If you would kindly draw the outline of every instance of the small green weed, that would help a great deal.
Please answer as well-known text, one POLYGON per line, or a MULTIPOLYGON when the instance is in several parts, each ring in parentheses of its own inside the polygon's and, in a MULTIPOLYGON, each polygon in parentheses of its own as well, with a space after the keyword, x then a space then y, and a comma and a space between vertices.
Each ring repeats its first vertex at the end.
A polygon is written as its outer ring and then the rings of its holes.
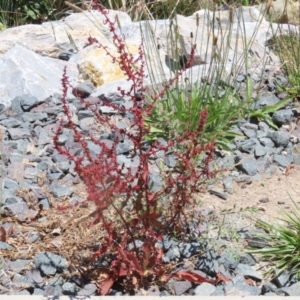
POLYGON ((283 213, 284 217, 279 219, 279 220, 284 222, 284 225, 267 223, 261 220, 257 220, 257 226, 265 230, 267 233, 257 235, 258 238, 263 239, 268 246, 262 249, 250 249, 248 252, 261 255, 265 259, 274 263, 275 265, 268 270, 266 274, 275 275, 275 269, 279 269, 279 274, 286 270, 294 274, 298 277, 300 277, 300 211, 298 206, 294 200, 290 196, 295 208, 292 214, 285 211, 283 213))

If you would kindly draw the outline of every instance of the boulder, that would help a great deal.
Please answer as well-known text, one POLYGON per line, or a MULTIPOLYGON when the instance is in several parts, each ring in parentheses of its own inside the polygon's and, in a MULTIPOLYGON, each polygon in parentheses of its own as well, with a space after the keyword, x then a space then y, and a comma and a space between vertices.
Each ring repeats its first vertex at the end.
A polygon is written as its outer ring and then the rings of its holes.
MULTIPOLYGON (((222 78, 227 82, 234 81, 232 74, 238 75, 246 71, 245 59, 250 69, 260 74, 263 68, 272 70, 280 66, 279 58, 265 46, 266 40, 270 38, 277 28, 277 24, 272 25, 272 31, 269 24, 257 8, 253 7, 245 7, 232 10, 218 11, 214 13, 208 10, 200 10, 189 16, 176 15, 174 19, 132 22, 127 13, 109 10, 107 16, 115 25, 117 34, 125 39, 127 48, 132 55, 133 61, 132 65, 139 68, 138 59, 140 55, 140 46, 143 39, 143 49, 146 62, 144 66, 144 85, 148 87, 154 84, 158 85, 174 76, 174 71, 181 69, 190 57, 191 49, 195 46, 195 56, 190 69, 186 70, 183 75, 183 85, 186 77, 192 83, 203 78, 210 80, 207 76, 213 73, 212 68, 218 73, 222 69, 222 78), (244 21, 244 26, 239 25, 240 20, 244 21), (245 53, 245 43, 249 53, 245 53), (176 40, 172 36, 179 36, 176 40), (226 34, 230 39, 225 38, 226 34)), ((56 74, 62 74, 63 66, 68 66, 68 75, 72 82, 77 84, 86 80, 92 82, 97 89, 110 84, 120 86, 127 78, 117 61, 113 62, 115 56, 118 61, 118 41, 105 22, 105 17, 97 11, 86 11, 81 13, 74 13, 67 17, 58 21, 44 23, 40 25, 25 25, 4 30, 0 34, 0 102, 6 105, 10 103, 14 97, 24 94, 36 96, 40 101, 55 94, 61 94, 61 86, 60 77, 56 74), (102 46, 89 45, 88 40, 89 35, 97 40, 102 46), (60 53, 70 53, 68 57, 62 57, 60 53), (113 56, 107 55, 106 48, 113 56)), ((283 31, 292 28, 284 25, 280 25, 283 31)))
MULTIPOLYGON (((10 106, 13 99, 27 94, 37 98, 39 101, 43 101, 47 98, 61 93, 62 89, 61 80, 63 73, 64 67, 67 67, 67 74, 71 83, 76 83, 78 76, 78 72, 76 64, 42 56, 27 48, 18 44, 15 45, 15 46, 0 57, 0 102, 6 106, 10 106)), ((68 97, 72 96, 69 91, 68 97)))

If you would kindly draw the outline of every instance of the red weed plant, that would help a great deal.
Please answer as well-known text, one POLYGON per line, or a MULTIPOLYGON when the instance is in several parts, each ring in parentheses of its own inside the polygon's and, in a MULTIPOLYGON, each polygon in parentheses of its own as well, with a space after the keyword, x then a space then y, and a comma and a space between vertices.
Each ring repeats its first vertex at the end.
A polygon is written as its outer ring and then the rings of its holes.
MULTIPOLYGON (((185 206, 194 204, 193 196, 207 179, 216 175, 209 168, 215 147, 214 143, 201 140, 201 135, 205 127, 207 111, 199 112, 201 117, 197 130, 189 132, 176 140, 167 141, 166 143, 152 142, 145 143, 145 139, 151 129, 146 124, 145 119, 151 112, 155 104, 181 75, 181 71, 165 85, 163 90, 156 96, 151 104, 146 103, 144 95, 145 89, 143 85, 145 76, 144 68, 145 66, 142 43, 137 58, 127 51, 125 42, 121 35, 117 34, 115 23, 108 18, 108 11, 101 5, 93 1, 94 8, 101 12, 104 17, 104 22, 109 28, 112 34, 113 43, 118 48, 118 58, 112 55, 107 47, 102 46, 100 42, 94 38, 89 37, 88 42, 103 48, 112 59, 112 63, 117 63, 132 84, 130 90, 126 91, 119 88, 117 92, 122 96, 127 96, 132 105, 129 109, 123 106, 106 103, 122 115, 131 114, 131 127, 124 129, 119 129, 114 123, 109 116, 101 113, 98 105, 92 104, 77 94, 80 100, 85 107, 93 112, 97 123, 107 125, 113 138, 111 143, 96 137, 91 130, 89 137, 90 141, 99 147, 101 153, 97 155, 89 149, 87 141, 79 127, 72 120, 72 115, 67 99, 67 92, 70 87, 65 69, 62 79, 63 94, 61 99, 66 118, 60 122, 54 141, 56 149, 70 160, 75 162, 75 170, 86 185, 88 196, 87 201, 92 201, 95 205, 94 220, 91 225, 101 222, 105 231, 106 235, 101 242, 101 247, 93 256, 94 261, 98 261, 109 253, 113 256, 109 267, 101 268, 102 278, 98 284, 100 294, 106 295, 115 283, 121 280, 127 291, 132 293, 137 287, 146 287, 151 281, 166 282, 172 276, 183 278, 197 282, 207 281, 202 276, 188 272, 171 273, 171 265, 162 264, 162 249, 157 246, 157 242, 162 239, 163 234, 175 232, 185 232, 185 206), (160 150, 167 152, 172 151, 176 158, 176 166, 173 171, 168 173, 161 170, 159 176, 163 183, 162 187, 158 191, 154 189, 150 179, 151 170, 151 162, 160 150), (137 162, 135 166, 127 167, 118 163, 117 156, 117 147, 127 139, 133 145, 129 155, 137 162), (71 150, 59 142, 59 138, 64 128, 69 128, 73 132, 75 141, 81 147, 81 154, 75 156, 71 150), (197 165, 197 156, 204 154, 201 166, 197 165), (110 216, 113 209, 114 219, 110 216)), ((189 68, 194 56, 194 48, 190 56, 184 68, 189 68)), ((58 207, 62 209, 67 207, 58 207)))

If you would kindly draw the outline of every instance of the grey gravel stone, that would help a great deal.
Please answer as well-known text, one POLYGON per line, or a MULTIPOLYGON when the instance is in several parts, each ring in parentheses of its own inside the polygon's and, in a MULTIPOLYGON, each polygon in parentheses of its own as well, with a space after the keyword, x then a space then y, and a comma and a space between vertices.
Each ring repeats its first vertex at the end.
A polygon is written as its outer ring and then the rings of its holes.
POLYGON ((95 294, 97 290, 97 286, 94 284, 86 284, 83 289, 78 292, 78 296, 90 296, 95 295, 95 294))
POLYGON ((216 291, 216 287, 214 285, 204 282, 202 284, 197 286, 194 290, 193 294, 197 296, 210 296, 216 291))
POLYGON ((4 187, 9 189, 13 189, 13 190, 17 189, 19 185, 17 181, 9 179, 10 178, 5 178, 4 183, 4 187))
POLYGON ((279 126, 281 126, 284 124, 289 124, 292 122, 294 115, 292 109, 283 109, 275 112, 272 117, 273 122, 279 126))
POLYGON ((12 153, 11 154, 9 158, 9 161, 12 163, 16 163, 20 162, 19 163, 23 161, 24 157, 25 156, 19 153, 14 152, 12 153))
POLYGON ((18 203, 21 203, 25 201, 23 199, 19 197, 13 196, 14 197, 9 197, 5 198, 5 204, 9 206, 10 205, 18 203))
POLYGON ((223 184, 225 192, 230 193, 228 194, 233 194, 234 191, 233 186, 233 181, 231 177, 228 177, 223 180, 223 184))
POLYGON ((239 141, 237 144, 238 149, 243 152, 249 153, 250 154, 254 152, 256 144, 257 145, 259 145, 259 141, 257 139, 253 138, 242 141, 239 141))
POLYGON ((34 281, 29 278, 28 278, 25 276, 23 276, 19 274, 15 274, 13 277, 12 282, 21 286, 23 285, 27 285, 29 286, 34 284, 34 281))
POLYGON ((274 143, 270 138, 266 137, 261 137, 263 138, 259 138, 260 143, 264 146, 266 147, 273 148, 275 144, 274 143))
POLYGON ((182 256, 187 258, 192 256, 199 252, 201 247, 200 248, 200 243, 196 242, 191 242, 193 243, 188 243, 183 245, 183 247, 180 247, 180 251, 182 256))
POLYGON ((275 131, 277 132, 272 132, 269 137, 270 137, 277 147, 281 147, 280 146, 284 147, 288 145, 290 137, 290 134, 286 132, 280 131, 275 131))
POLYGON ((215 195, 220 198, 224 200, 227 200, 228 196, 229 195, 225 192, 220 191, 215 189, 210 189, 208 190, 211 194, 215 195))
POLYGON ((46 199, 41 199, 39 202, 40 205, 42 205, 42 207, 45 211, 45 209, 49 209, 50 207, 50 203, 48 199, 49 198, 44 198, 46 199))
POLYGON ((267 136, 267 132, 261 130, 257 130, 256 132, 256 136, 258 139, 263 138, 265 138, 267 136))
POLYGON ((81 120, 85 118, 87 118, 94 117, 94 113, 92 111, 88 110, 80 110, 78 113, 78 119, 81 120))
POLYGON ((37 178, 38 174, 38 169, 34 167, 28 167, 30 168, 26 168, 24 171, 24 178, 28 179, 32 179, 37 178))
POLYGON ((244 129, 243 131, 245 135, 249 138, 255 138, 256 136, 256 131, 251 129, 244 129))
POLYGON ((280 286, 280 288, 285 286, 288 282, 290 277, 290 273, 286 270, 280 273, 279 272, 276 268, 275 271, 275 272, 277 275, 274 279, 274 281, 279 288, 280 286))
POLYGON ((63 277, 60 275, 56 275, 56 276, 50 279, 49 281, 49 285, 53 285, 54 286, 58 285, 59 286, 63 285, 64 281, 63 277))
POLYGON ((28 111, 38 104, 39 102, 39 101, 36 97, 29 95, 24 95, 20 97, 20 104, 22 108, 24 111, 28 111))
POLYGON ((27 238, 27 242, 30 243, 34 243, 40 239, 40 237, 38 233, 32 232, 31 232, 27 238))
POLYGON ((9 128, 8 131, 12 140, 16 140, 20 139, 29 138, 31 137, 31 133, 29 129, 23 128, 9 128))
POLYGON ((39 269, 46 275, 54 275, 57 273, 55 272, 60 272, 66 269, 67 267, 67 262, 65 258, 59 255, 54 254, 49 252, 41 252, 35 256, 34 261, 35 267, 39 269))
POLYGON ((155 192, 160 190, 162 188, 163 184, 162 178, 161 178, 160 174, 156 173, 151 173, 149 176, 149 185, 151 188, 151 190, 155 192))
POLYGON ((53 142, 53 138, 50 136, 50 132, 48 130, 42 129, 39 131, 37 145, 42 145, 49 144, 53 142))
POLYGON ((198 261, 195 266, 195 269, 198 270, 202 271, 207 274, 213 276, 214 276, 215 272, 218 271, 217 255, 213 250, 210 250, 205 253, 199 256, 198 261))
POLYGON ((163 290, 160 294, 159 296, 163 297, 164 296, 171 296, 171 295, 167 290, 163 290))
POLYGON ((293 161, 293 157, 290 155, 284 155, 274 154, 273 159, 273 161, 279 165, 280 166, 284 167, 288 167, 293 161))
POLYGON ((256 157, 260 157, 266 155, 267 153, 267 152, 266 148, 261 145, 256 145, 254 151, 256 157))
POLYGON ((254 256, 248 253, 241 253, 240 256, 240 263, 245 264, 252 266, 256 265, 256 261, 254 257, 252 257, 254 256))
POLYGON ((176 165, 176 158, 174 154, 170 154, 165 157, 165 161, 166 165, 170 168, 174 168, 176 165))
POLYGON ((5 263, 4 268, 14 272, 17 273, 21 272, 24 268, 30 264, 31 260, 28 260, 18 259, 14 261, 9 261, 5 263))
POLYGON ((256 230, 252 230, 245 233, 245 237, 249 246, 255 248, 264 248, 268 247, 268 243, 266 241, 263 237, 265 236, 265 232, 262 230, 258 229, 256 230))
POLYGON ((224 288, 225 296, 252 296, 256 296, 260 295, 261 291, 260 287, 255 286, 251 286, 246 283, 243 275, 237 274, 231 281, 224 284, 224 288))
POLYGON ((48 285, 44 288, 44 292, 43 295, 47 297, 60 296, 64 295, 63 294, 62 291, 62 287, 58 285, 54 286, 50 285, 48 285))
POLYGON ((17 291, 16 293, 16 291, 9 293, 6 294, 9 295, 14 295, 14 296, 18 295, 22 296, 23 295, 30 295, 29 291, 25 290, 21 290, 23 291, 17 291))
POLYGON ((262 108, 266 106, 270 106, 276 104, 279 100, 280 99, 273 94, 270 95, 266 96, 260 96, 257 101, 255 105, 255 108, 258 109, 262 108))
POLYGON ((45 113, 36 113, 26 112, 28 113, 23 113, 22 117, 24 122, 34 122, 38 120, 43 120, 47 119, 48 115, 45 113))
POLYGON ((5 242, 0 241, 0 250, 13 250, 14 248, 12 246, 5 242))
POLYGON ((2 212, 6 215, 10 216, 15 215, 19 216, 23 215, 29 210, 28 206, 26 202, 19 202, 17 203, 3 206, 2 208, 2 212))
POLYGON ((239 263, 235 269, 235 272, 239 273, 239 274, 244 276, 253 278, 253 279, 261 281, 263 278, 263 276, 256 271, 250 266, 246 264, 239 263))
POLYGON ((258 173, 262 175, 263 174, 265 174, 265 172, 270 165, 271 163, 271 158, 267 156, 263 157, 259 157, 256 161, 257 161, 258 168, 256 169, 258 169, 258 173))
POLYGON ((180 258, 181 254, 180 253, 179 247, 175 245, 171 247, 165 254, 162 259, 162 261, 166 263, 168 262, 175 261, 180 258))
POLYGON ((34 288, 34 290, 32 294, 33 295, 43 295, 44 293, 43 289, 39 288, 34 288))
POLYGON ((40 270, 36 269, 37 268, 33 268, 29 270, 26 273, 26 277, 32 280, 33 281, 35 282, 33 283, 39 284, 43 283, 46 279, 41 276, 41 274, 40 270))
POLYGON ((22 122, 14 118, 10 118, 6 119, 2 120, 1 119, 0 124, 7 128, 11 128, 20 127, 22 123, 22 122))
POLYGON ((244 158, 242 159, 240 164, 237 167, 248 175, 253 176, 257 173, 258 169, 258 165, 256 159, 252 157, 248 158, 244 158))
POLYGON ((262 294, 267 294, 265 293, 273 292, 273 293, 277 290, 277 286, 270 282, 267 281, 263 283, 262 288, 262 294))
POLYGON ((300 282, 298 282, 288 287, 284 287, 280 289, 285 292, 288 296, 300 296, 300 282))
POLYGON ((237 265, 238 266, 240 258, 239 255, 236 250, 228 248, 220 255, 220 256, 217 261, 221 265, 223 265, 226 270, 231 269, 236 269, 237 265))
POLYGON ((50 193, 55 197, 59 197, 57 198, 71 196, 73 192, 73 187, 66 186, 60 185, 62 184, 56 183, 55 182, 50 185, 50 190, 49 188, 50 193))
POLYGON ((79 289, 76 285, 75 283, 67 282, 65 282, 62 286, 62 291, 64 295, 75 295, 79 290, 79 289))
POLYGON ((179 296, 183 294, 189 290, 191 287, 192 289, 192 285, 190 281, 177 281, 173 283, 172 287, 174 291, 176 296, 179 296))

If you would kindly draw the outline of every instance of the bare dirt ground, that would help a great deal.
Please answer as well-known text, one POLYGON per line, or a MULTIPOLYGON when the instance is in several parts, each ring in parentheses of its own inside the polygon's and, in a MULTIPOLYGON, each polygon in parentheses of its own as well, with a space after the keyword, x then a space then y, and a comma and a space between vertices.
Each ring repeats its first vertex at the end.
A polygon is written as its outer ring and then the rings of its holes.
MULTIPOLYGON (((217 216, 219 216, 219 222, 223 222, 222 217, 226 222, 228 228, 237 229, 243 228, 247 229, 255 227, 255 220, 259 219, 267 222, 274 223, 278 222, 278 218, 284 218, 282 211, 290 213, 296 210, 291 197, 300 208, 300 166, 292 166, 292 168, 288 168, 285 174, 277 173, 268 178, 262 176, 261 180, 253 181, 248 184, 234 182, 234 193, 228 196, 227 200, 223 200, 216 196, 207 192, 201 195, 202 206, 213 209, 217 216)), ((222 181, 214 186, 223 191, 222 181)))

